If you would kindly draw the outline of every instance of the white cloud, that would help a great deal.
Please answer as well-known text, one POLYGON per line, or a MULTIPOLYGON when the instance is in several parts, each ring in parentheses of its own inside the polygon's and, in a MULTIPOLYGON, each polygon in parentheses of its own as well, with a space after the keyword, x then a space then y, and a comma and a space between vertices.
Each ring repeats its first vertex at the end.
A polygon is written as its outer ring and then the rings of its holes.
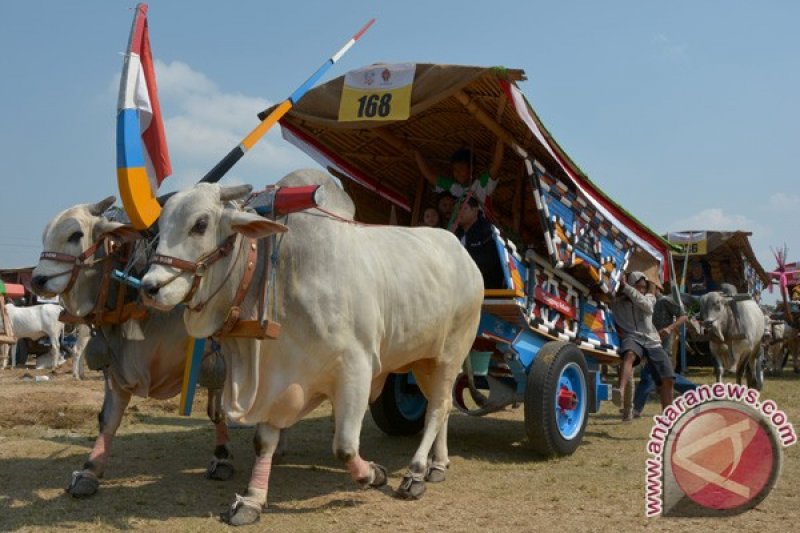
POLYGON ((726 213, 720 208, 709 208, 688 217, 674 221, 670 226, 670 231, 693 230, 704 230, 733 231, 737 230, 757 232, 765 231, 763 227, 754 221, 743 215, 726 213))
POLYGON ((800 195, 791 194, 780 192, 771 195, 769 199, 769 206, 774 209, 780 212, 785 212, 800 210, 800 195))
POLYGON ((677 43, 673 41, 664 34, 659 34, 654 37, 653 41, 654 43, 664 56, 672 60, 680 60, 686 57, 688 52, 688 45, 683 43, 677 43))

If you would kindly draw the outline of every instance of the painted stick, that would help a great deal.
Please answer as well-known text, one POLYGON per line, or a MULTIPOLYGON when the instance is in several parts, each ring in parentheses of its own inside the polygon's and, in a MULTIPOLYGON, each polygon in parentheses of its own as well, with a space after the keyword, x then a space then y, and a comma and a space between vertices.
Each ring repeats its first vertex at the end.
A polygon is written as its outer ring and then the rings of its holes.
POLYGON ((199 375, 200 364, 203 358, 206 340, 190 338, 187 343, 184 376, 181 392, 179 413, 184 416, 190 416, 194 397, 199 375))
POLYGON ((120 82, 117 121, 117 181, 123 206, 133 226, 140 231, 151 226, 159 216, 161 208, 154 195, 154 190, 172 171, 158 98, 155 71, 148 34, 147 15, 147 4, 139 3, 136 8, 120 82))
POLYGON ((299 100, 355 43, 375 22, 374 18, 368 21, 339 51, 330 58, 313 74, 285 100, 268 115, 242 141, 239 145, 234 148, 213 168, 199 181, 213 183, 219 181, 247 151, 251 149, 275 123, 287 113, 299 100))

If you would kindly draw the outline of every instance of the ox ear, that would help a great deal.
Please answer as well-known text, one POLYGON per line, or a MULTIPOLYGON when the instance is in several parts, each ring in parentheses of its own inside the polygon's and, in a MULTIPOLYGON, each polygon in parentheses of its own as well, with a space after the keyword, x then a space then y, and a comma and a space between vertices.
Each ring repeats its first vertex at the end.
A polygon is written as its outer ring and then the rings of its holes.
POLYGON ((230 221, 232 230, 237 232, 247 237, 255 239, 263 238, 276 233, 282 233, 288 231, 288 228, 284 225, 266 218, 254 213, 235 210, 231 210, 230 221))
POLYGON ((124 241, 132 241, 141 238, 141 233, 131 225, 109 220, 104 218, 102 218, 95 223, 93 234, 94 232, 93 238, 97 239, 104 234, 110 234, 124 241))
POLYGON ((96 203, 88 205, 88 209, 91 214, 97 216, 101 215, 110 207, 116 202, 116 196, 108 196, 108 197, 96 203))
POLYGON ((252 192, 252 185, 246 184, 245 185, 229 186, 220 188, 219 198, 222 203, 243 198, 252 192))

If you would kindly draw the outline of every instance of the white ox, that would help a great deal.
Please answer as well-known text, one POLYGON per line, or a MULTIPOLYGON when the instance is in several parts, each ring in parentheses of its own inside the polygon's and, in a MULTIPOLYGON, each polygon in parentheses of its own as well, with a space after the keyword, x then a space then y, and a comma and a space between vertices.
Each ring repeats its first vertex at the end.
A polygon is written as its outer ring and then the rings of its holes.
MULTIPOLYGON (((256 460, 245 497, 239 496, 222 518, 235 525, 256 522, 266 501, 272 457, 281 429, 291 426, 327 398, 332 402, 335 420, 334 455, 344 462, 353 480, 364 486, 378 487, 388 482, 385 468, 362 460, 359 449, 361 426, 368 404, 378 396, 389 372, 412 370, 428 402, 423 438, 396 493, 403 498, 420 498, 426 481, 442 481, 448 464, 447 429, 452 387, 476 334, 483 294, 482 277, 474 262, 453 235, 441 229, 368 226, 349 222, 355 211, 351 200, 327 175, 315 170, 301 170, 284 177, 278 186, 323 185, 325 208, 333 217, 316 209, 286 216, 285 227, 230 203, 248 194, 250 186, 224 187, 204 183, 170 198, 161 215, 158 254, 193 261, 213 251, 230 237, 239 233, 233 253, 209 266, 187 308, 185 319, 190 334, 198 336, 213 335, 222 326, 244 273, 246 246, 238 244, 245 238, 258 239, 289 230, 276 238, 279 248, 276 279, 277 320, 283 327, 278 339, 261 341, 223 337, 222 345, 228 369, 222 404, 228 416, 239 423, 256 423, 256 460), (199 304, 206 304, 198 313, 189 309, 199 304)), ((169 309, 186 299, 193 276, 172 267, 155 263, 144 277, 142 289, 154 305, 169 309)), ((259 277, 264 274, 264 261, 259 261, 251 288, 242 304, 242 316, 253 318, 259 277)))
POLYGON ((771 337, 768 352, 768 358, 770 373, 773 375, 780 375, 788 358, 792 356, 794 372, 800 374, 800 340, 796 329, 782 321, 775 321, 771 323, 771 337))
POLYGON ((716 360, 715 377, 720 383, 724 371, 735 371, 737 383, 741 383, 743 377, 747 377, 747 385, 761 390, 763 377, 760 358, 762 351, 762 339, 765 333, 765 315, 754 300, 735 301, 733 296, 719 292, 711 292, 700 297, 701 316, 704 321, 704 327, 710 337, 710 349, 716 360))
MULTIPOLYGON (((47 337, 50 343, 50 351, 47 358, 37 357, 36 368, 44 368, 48 366, 54 370, 62 361, 60 350, 60 339, 63 334, 64 324, 58 320, 62 310, 61 306, 49 303, 23 307, 18 307, 11 303, 5 304, 12 330, 17 339, 27 338, 34 340, 47 337)), ((15 358, 12 354, 12 368, 16 363, 15 358)), ((3 361, 3 368, 6 364, 4 356, 3 361)), ((16 347, 12 348, 15 354, 16 347)))
MULTIPOLYGON (((153 310, 140 324, 143 338, 126 338, 124 326, 102 325, 85 350, 91 367, 102 368, 105 378, 105 398, 98 418, 100 432, 88 460, 80 471, 74 473, 68 491, 75 497, 90 496, 96 492, 107 465, 113 438, 132 395, 162 399, 172 398, 180 392, 183 377, 185 352, 189 337, 183 322, 181 311, 161 312, 153 310)), ((131 228, 103 217, 102 213, 115 202, 114 196, 94 204, 82 204, 63 211, 49 222, 43 234, 43 250, 76 256, 87 249, 104 234, 131 232, 131 228)), ((72 286, 67 290, 69 274, 61 274, 71 270, 70 264, 43 258, 33 271, 33 288, 37 293, 49 296, 58 295, 67 311, 79 317, 85 317, 94 309, 100 289, 102 265, 98 264, 81 270, 72 286)), ((220 413, 209 413, 215 425, 216 448, 206 476, 216 479, 228 479, 232 474, 227 429, 220 413)))

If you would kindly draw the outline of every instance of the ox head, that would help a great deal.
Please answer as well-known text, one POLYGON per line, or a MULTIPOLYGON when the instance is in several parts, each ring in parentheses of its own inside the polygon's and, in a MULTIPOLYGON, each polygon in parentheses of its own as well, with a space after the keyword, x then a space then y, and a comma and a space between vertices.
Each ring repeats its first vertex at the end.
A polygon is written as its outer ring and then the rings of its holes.
MULTIPOLYGON (((222 187, 217 184, 200 183, 188 190, 175 194, 165 204, 159 220, 160 236, 156 252, 158 256, 193 264, 212 254, 233 236, 240 234, 255 240, 275 233, 287 231, 285 226, 250 212, 243 211, 234 201, 246 197, 252 189, 249 185, 222 187)), ((163 310, 171 309, 191 296, 187 304, 191 307, 194 302, 205 302, 221 282, 228 283, 235 287, 239 281, 235 274, 225 280, 226 271, 239 250, 235 246, 233 253, 203 269, 202 276, 193 295, 189 294, 195 279, 195 273, 181 270, 163 262, 151 265, 142 281, 142 293, 147 304, 163 310)))
POLYGON ((49 253, 54 258, 41 258, 33 271, 31 287, 36 294, 47 297, 60 296, 63 304, 67 311, 77 316, 84 316, 92 310, 97 298, 101 277, 98 267, 88 266, 93 257, 88 257, 87 268, 77 268, 74 262, 66 262, 69 257, 77 258, 92 247, 103 235, 115 235, 125 238, 138 234, 132 227, 119 222, 109 220, 102 215, 117 200, 112 195, 94 204, 81 204, 63 211, 50 220, 43 233, 42 240, 44 253, 49 253))
POLYGON ((733 300, 731 296, 718 292, 710 292, 700 297, 700 317, 703 323, 705 329, 713 339, 720 343, 725 342, 725 336, 724 334, 731 311, 729 307, 733 300))

